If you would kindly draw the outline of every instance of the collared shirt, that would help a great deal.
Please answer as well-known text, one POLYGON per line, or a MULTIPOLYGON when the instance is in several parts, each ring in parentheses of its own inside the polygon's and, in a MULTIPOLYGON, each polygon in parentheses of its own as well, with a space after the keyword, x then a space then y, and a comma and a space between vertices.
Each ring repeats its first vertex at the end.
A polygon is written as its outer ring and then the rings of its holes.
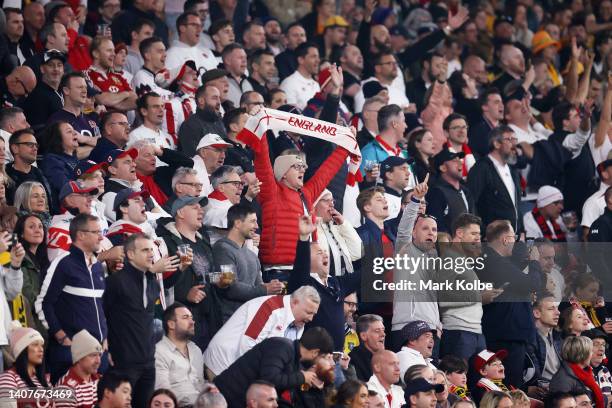
POLYGON ((381 384, 376 375, 373 375, 369 380, 366 385, 367 385, 368 390, 377 392, 383 399, 385 404, 385 408, 401 408, 405 404, 404 393, 401 387, 396 385, 391 385, 389 390, 385 389, 385 387, 381 384))
POLYGON ((431 359, 425 359, 422 354, 418 351, 414 349, 405 346, 397 353, 396 353, 399 360, 400 366, 400 378, 404 379, 403 378, 406 371, 411 367, 415 365, 427 365, 433 369, 437 368, 431 363, 431 359))
POLYGON ((186 357, 166 335, 156 344, 155 353, 155 367, 156 371, 155 382, 155 389, 163 388, 173 390, 179 402, 179 406, 194 405, 198 395, 201 390, 204 383, 203 369, 204 365, 202 353, 195 343, 188 341, 187 348, 188 355, 186 357))
POLYGON ((508 164, 502 164, 495 158, 490 154, 489 157, 493 163, 509 194, 516 208, 515 184, 510 171, 508 164))
POLYGON ((300 336, 300 328, 297 327, 294 322, 291 322, 287 327, 284 334, 284 337, 293 341, 294 340, 299 340, 300 336))

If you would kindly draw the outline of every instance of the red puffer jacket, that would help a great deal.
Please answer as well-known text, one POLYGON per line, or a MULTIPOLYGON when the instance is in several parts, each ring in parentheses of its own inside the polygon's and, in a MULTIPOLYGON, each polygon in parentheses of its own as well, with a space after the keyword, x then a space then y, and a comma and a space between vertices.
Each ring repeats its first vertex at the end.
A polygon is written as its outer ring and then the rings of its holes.
MULTIPOLYGON (((237 135, 238 139, 248 144, 255 152, 254 164, 256 176, 262 183, 258 199, 262 207, 262 231, 259 249, 260 259, 263 265, 293 265, 295 256, 296 246, 298 238, 298 219, 305 213, 299 192, 291 189, 281 183, 276 181, 270 160, 267 139, 265 135, 261 140, 246 128, 237 135)), ((309 212, 311 214, 314 201, 326 187, 345 161, 349 153, 346 149, 338 146, 335 150, 316 172, 313 177, 306 182, 302 190, 309 212)))

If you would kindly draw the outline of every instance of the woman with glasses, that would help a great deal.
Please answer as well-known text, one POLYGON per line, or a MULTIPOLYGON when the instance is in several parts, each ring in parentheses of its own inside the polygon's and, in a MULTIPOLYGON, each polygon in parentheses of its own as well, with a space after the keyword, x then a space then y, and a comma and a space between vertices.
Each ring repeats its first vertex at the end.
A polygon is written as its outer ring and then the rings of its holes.
POLYGON ((23 302, 23 308, 25 309, 27 325, 39 331, 45 339, 47 336, 47 331, 39 319, 34 306, 35 301, 40 291, 45 272, 49 265, 45 243, 47 238, 47 229, 39 215, 32 213, 28 213, 21 216, 18 220, 15 229, 19 242, 22 244, 25 251, 25 256, 22 262, 21 269, 23 273, 23 285, 19 301, 23 302))
POLYGON ((590 361, 590 365, 593 371, 595 379, 603 394, 606 395, 609 401, 612 396, 612 376, 604 361, 608 353, 607 338, 607 334, 598 329, 592 329, 584 333, 584 335, 592 340, 593 346, 593 351, 590 361))
POLYGON ((61 189, 65 184, 73 178, 74 169, 78 163, 78 159, 76 155, 77 149, 79 147, 78 134, 70 124, 64 121, 60 121, 53 124, 47 128, 44 138, 45 142, 45 155, 40 165, 42 172, 46 175, 53 175, 48 178, 52 190, 52 194, 58 196, 61 189))
POLYGON ((413 166, 413 174, 417 179, 417 183, 422 182, 428 173, 435 174, 432 161, 434 154, 434 138, 431 132, 425 128, 414 131, 410 136, 408 143, 408 152, 410 156, 415 159, 413 166))
POLYGON ((44 226, 48 228, 51 222, 51 216, 49 211, 48 198, 45 189, 41 183, 34 181, 27 181, 20 185, 15 192, 14 205, 20 214, 33 213, 39 216, 43 222, 44 226))
POLYGON ((593 351, 593 342, 590 338, 583 336, 570 336, 565 339, 562 346, 561 354, 562 360, 561 367, 551 379, 549 391, 552 393, 561 392, 571 393, 575 395, 586 393, 594 404, 596 408, 606 408, 605 399, 601 390, 594 377, 590 362, 593 351))

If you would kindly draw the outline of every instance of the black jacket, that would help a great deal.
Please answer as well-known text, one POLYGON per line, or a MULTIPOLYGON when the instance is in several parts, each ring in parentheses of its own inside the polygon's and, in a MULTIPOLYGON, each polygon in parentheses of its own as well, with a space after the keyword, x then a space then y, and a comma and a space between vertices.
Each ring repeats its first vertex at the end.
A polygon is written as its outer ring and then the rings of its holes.
POLYGON ((103 296, 103 302, 108 328, 109 348, 115 367, 120 369, 135 368, 150 368, 154 366, 155 360, 155 346, 153 334, 153 322, 155 310, 155 303, 159 297, 160 291, 159 285, 154 274, 148 272, 144 273, 133 266, 127 260, 123 269, 108 277, 106 281, 106 289, 103 296), (144 306, 143 295, 145 280, 146 282, 146 289, 147 307, 144 306))
POLYGON ((163 153, 159 160, 169 165, 167 166, 157 166, 153 178, 153 179, 166 195, 169 197, 174 193, 172 189, 172 179, 177 169, 183 167, 194 168, 194 161, 180 152, 171 149, 163 148, 163 153))
POLYGON ((246 391, 251 383, 256 380, 264 380, 274 384, 279 395, 284 391, 293 389, 304 383, 304 377, 301 372, 299 346, 299 341, 291 341, 284 338, 274 337, 265 340, 256 345, 237 360, 229 367, 214 379, 215 384, 225 398, 229 407, 246 407, 246 391))
POLYGON ((310 276, 310 242, 298 240, 293 271, 290 275, 288 285, 288 293, 291 293, 301 287, 308 285, 314 287, 319 294, 321 301, 318 312, 314 317, 312 321, 306 325, 306 330, 310 327, 322 327, 328 331, 334 340, 334 350, 338 351, 342 351, 344 347, 344 339, 345 335, 344 330, 344 297, 358 290, 361 282, 361 270, 341 276, 328 276, 328 286, 322 285, 318 280, 310 276))
POLYGON ((422 112, 425 107, 424 101, 427 90, 424 80, 420 76, 415 78, 411 81, 406 84, 406 93, 410 103, 415 103, 417 107, 418 112, 422 112))
POLYGON ((177 149, 189 157, 193 157, 196 153, 196 148, 201 138, 208 133, 216 134, 224 138, 226 137, 226 130, 221 118, 216 112, 201 110, 199 107, 193 115, 183 122, 179 129, 178 136, 179 140, 177 149))
POLYGON ((468 144, 477 159, 482 158, 487 156, 489 152, 489 133, 493 128, 485 118, 481 116, 478 122, 474 123, 469 123, 470 127, 468 135, 468 144))
POLYGON ((451 232, 452 223, 461 213, 474 213, 474 201, 470 192, 462 182, 458 191, 442 178, 438 178, 429 191, 426 198, 427 202, 427 214, 437 217, 438 231, 447 232, 451 232), (467 200, 467 206, 464 204, 467 200))
MULTIPOLYGON (((535 374, 532 380, 529 384, 532 385, 536 385, 535 379, 536 380, 540 379, 545 366, 547 347, 543 338, 536 332, 535 341, 527 344, 527 354, 533 363, 535 370, 535 374)), ((560 354, 562 341, 560 332, 556 330, 552 330, 552 338, 554 350, 560 361, 562 360, 560 354)))
POLYGON ((275 57, 275 62, 278 69, 279 77, 280 82, 292 74, 297 70, 298 64, 296 55, 294 50, 287 49, 275 57))
POLYGON ((484 262, 484 268, 477 270, 478 278, 483 281, 492 283, 494 288, 500 288, 507 282, 504 292, 496 298, 494 302, 483 306, 482 330, 488 341, 505 341, 534 342, 536 333, 531 307, 531 293, 538 292, 541 279, 537 266, 537 262, 529 262, 529 274, 523 273, 523 265, 518 263, 514 257, 503 257, 490 247, 486 247, 483 254, 484 262))
POLYGON ((354 348, 349 354, 350 360, 350 364, 355 368, 356 374, 358 379, 362 381, 367 382, 373 374, 371 366, 372 353, 367 349, 363 343, 358 346, 354 348))
POLYGON ((131 31, 138 21, 143 19, 152 21, 154 23, 155 27, 154 35, 161 38, 167 48, 169 45, 169 29, 165 22, 159 18, 152 12, 145 12, 140 10, 133 6, 128 6, 127 10, 123 11, 113 19, 111 26, 112 37, 114 44, 121 42, 125 44, 131 44, 131 31))
POLYGON ((467 182, 467 186, 475 202, 476 214, 482 218, 483 226, 487 225, 493 221, 502 219, 510 221, 514 229, 517 233, 523 230, 523 224, 522 217, 518 216, 518 205, 521 199, 520 181, 518 171, 510 166, 510 172, 515 185, 514 198, 513 202, 504 183, 491 159, 487 156, 482 158, 473 166, 468 175, 467 182))
POLYGON ((37 85, 24 101, 23 108, 29 123, 36 132, 43 130, 50 116, 63 108, 62 100, 58 92, 40 79, 37 85))

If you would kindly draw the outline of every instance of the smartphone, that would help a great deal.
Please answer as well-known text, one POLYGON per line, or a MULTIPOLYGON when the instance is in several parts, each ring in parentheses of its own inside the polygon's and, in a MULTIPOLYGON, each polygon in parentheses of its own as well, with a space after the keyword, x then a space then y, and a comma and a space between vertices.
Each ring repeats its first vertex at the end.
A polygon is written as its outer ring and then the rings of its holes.
POLYGON ((500 289, 505 290, 510 284, 510 282, 505 282, 497 289, 500 289))
POLYGON ((18 237, 16 233, 13 233, 12 236, 10 246, 10 248, 13 248, 19 241, 18 242, 18 237))
POLYGON ((335 362, 337 362, 342 358, 343 354, 342 352, 333 352, 333 358, 335 362))

